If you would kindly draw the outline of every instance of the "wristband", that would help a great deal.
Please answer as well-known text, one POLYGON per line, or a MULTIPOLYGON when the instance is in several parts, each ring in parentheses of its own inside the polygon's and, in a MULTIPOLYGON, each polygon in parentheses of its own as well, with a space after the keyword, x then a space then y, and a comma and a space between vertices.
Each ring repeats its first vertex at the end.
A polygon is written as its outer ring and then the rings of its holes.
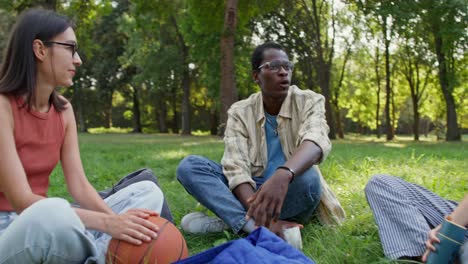
POLYGON ((290 184, 293 180, 295 176, 295 172, 290 168, 285 166, 281 166, 277 167, 277 171, 279 169, 283 169, 288 171, 290 172, 292 176, 290 182, 289 182, 290 184))

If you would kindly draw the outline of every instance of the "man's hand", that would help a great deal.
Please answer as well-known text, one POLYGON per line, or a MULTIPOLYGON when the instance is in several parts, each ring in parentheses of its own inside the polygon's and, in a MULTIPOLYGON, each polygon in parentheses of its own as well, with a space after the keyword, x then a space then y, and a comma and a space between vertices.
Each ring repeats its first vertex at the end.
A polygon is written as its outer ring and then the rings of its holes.
POLYGON ((287 170, 277 170, 270 179, 269 179, 258 189, 256 193, 247 200, 251 204, 247 213, 247 218, 254 218, 256 226, 264 226, 269 228, 271 221, 277 221, 280 215, 283 203, 288 190, 289 182, 292 176, 287 170))
POLYGON ((105 232, 112 236, 114 238, 120 239, 133 244, 138 245, 142 244, 142 242, 148 242, 157 237, 157 232, 159 231, 159 227, 153 223, 147 220, 151 216, 157 216, 158 214, 153 211, 141 209, 132 209, 120 215, 111 215, 105 220, 106 226, 105 232))
POLYGON ((422 261, 425 262, 427 261, 428 256, 431 251, 435 251, 436 250, 434 245, 432 244, 435 243, 440 243, 440 241, 437 235, 441 227, 441 225, 439 225, 433 229, 429 232, 429 237, 427 241, 426 242, 426 250, 423 256, 422 257, 422 261))
POLYGON ((298 227, 302 229, 303 227, 303 225, 293 222, 286 221, 282 220, 280 220, 271 223, 269 230, 274 233, 278 236, 284 239, 284 232, 282 232, 286 229, 298 226, 298 227))

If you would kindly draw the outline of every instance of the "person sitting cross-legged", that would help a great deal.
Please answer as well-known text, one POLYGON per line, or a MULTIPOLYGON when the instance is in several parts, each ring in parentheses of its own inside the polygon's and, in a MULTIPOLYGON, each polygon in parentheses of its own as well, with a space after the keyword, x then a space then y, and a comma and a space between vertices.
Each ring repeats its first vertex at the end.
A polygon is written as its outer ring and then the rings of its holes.
MULTIPOLYGON (((182 228, 187 232, 196 233, 219 232, 228 226, 236 233, 242 230, 249 233, 259 226, 265 226, 284 239, 283 230, 293 227, 301 227, 310 220, 321 200, 334 206, 332 213, 340 222, 344 217, 344 212, 315 165, 323 161, 331 150, 331 143, 328 137, 329 130, 325 117, 324 97, 309 90, 302 90, 291 84, 293 65, 283 47, 279 44, 270 42, 257 46, 252 56, 252 76, 262 91, 234 104, 229 109, 224 139, 225 149, 221 164, 200 156, 189 156, 182 160, 177 169, 177 178, 190 194, 220 218, 211 217, 199 212, 187 214, 182 220, 182 228)), ((300 241, 287 241, 301 248, 300 241)), ((296 237, 300 238, 299 228, 293 228, 296 232, 296 237)))

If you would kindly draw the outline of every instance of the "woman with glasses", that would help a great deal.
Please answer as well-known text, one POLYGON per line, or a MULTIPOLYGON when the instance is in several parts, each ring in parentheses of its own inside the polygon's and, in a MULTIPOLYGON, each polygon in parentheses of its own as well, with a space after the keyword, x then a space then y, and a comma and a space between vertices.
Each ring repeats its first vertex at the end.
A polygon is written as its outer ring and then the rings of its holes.
POLYGON ((318 164, 325 159, 331 148, 325 116, 324 97, 309 90, 302 90, 291 84, 293 65, 283 47, 276 43, 266 43, 256 47, 252 57, 252 74, 254 81, 260 86, 260 92, 253 94, 249 98, 233 104, 229 110, 224 140, 226 149, 220 164, 200 156, 190 156, 181 161, 177 170, 177 177, 186 190, 221 219, 211 217, 199 212, 186 215, 182 220, 182 227, 186 232, 201 233, 222 231, 226 224, 236 233, 242 230, 248 233, 258 226, 264 226, 297 247, 301 247, 299 228, 310 220, 324 194, 326 201, 335 206, 332 215, 341 220, 344 212, 314 165, 318 164), (291 227, 295 234, 289 237, 282 231, 291 227))
POLYGON ((86 178, 80 158, 75 118, 71 104, 54 89, 59 86, 67 87, 72 85, 77 68, 82 64, 77 48, 77 40, 69 19, 53 12, 39 9, 33 9, 27 11, 20 16, 12 32, 0 72, 0 263, 105 263, 105 255, 109 241, 113 237, 138 245, 150 241, 157 236, 158 227, 145 219, 152 215, 156 215, 160 212, 163 202, 162 192, 153 182, 145 181, 133 184, 102 200, 96 191, 86 178), (60 160, 68 190, 80 208, 73 207, 64 199, 47 197, 50 174, 60 160))

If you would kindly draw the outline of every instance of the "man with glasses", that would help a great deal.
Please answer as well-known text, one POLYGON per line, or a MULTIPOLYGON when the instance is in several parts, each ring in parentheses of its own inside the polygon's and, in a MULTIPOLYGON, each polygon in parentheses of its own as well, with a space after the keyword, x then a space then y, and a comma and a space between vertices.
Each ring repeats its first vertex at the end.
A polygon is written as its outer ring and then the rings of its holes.
POLYGON ((328 223, 330 219, 343 221, 344 213, 334 195, 324 181, 315 165, 323 161, 331 150, 331 145, 328 135, 329 130, 325 117, 324 97, 309 90, 302 90, 290 83, 294 65, 280 44, 270 42, 257 46, 252 56, 252 77, 262 90, 248 98, 233 104, 229 110, 224 140, 225 144, 225 152, 220 164, 199 156, 188 156, 178 165, 177 178, 189 193, 220 218, 210 217, 200 212, 191 213, 182 218, 182 227, 186 232, 193 233, 222 232, 228 225, 236 233, 242 230, 249 233, 259 226, 265 226, 297 248, 302 246, 299 228, 310 220, 321 200, 330 206, 328 213, 318 217, 328 223), (327 221, 324 215, 330 216, 327 221))

